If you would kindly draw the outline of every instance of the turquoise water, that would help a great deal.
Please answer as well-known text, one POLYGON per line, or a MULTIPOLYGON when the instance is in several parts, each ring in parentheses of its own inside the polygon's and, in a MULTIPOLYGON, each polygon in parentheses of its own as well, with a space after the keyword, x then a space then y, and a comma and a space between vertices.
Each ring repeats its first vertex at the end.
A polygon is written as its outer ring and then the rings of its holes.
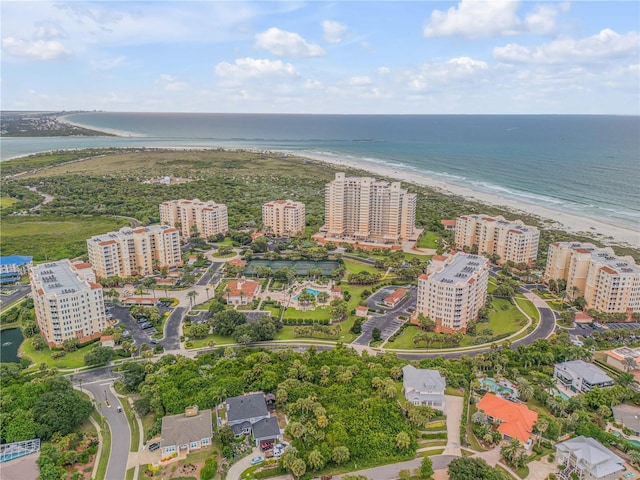
POLYGON ((69 120, 94 129, 113 130, 123 133, 123 137, 102 137, 2 138, 1 159, 55 149, 139 146, 166 147, 234 148, 239 147, 282 151, 359 162, 365 169, 371 165, 385 166, 406 174, 427 176, 486 192, 568 213, 599 217, 637 227, 640 217, 640 192, 635 179, 640 178, 640 143, 638 139, 640 117, 595 115, 309 115, 138 113, 93 112, 68 116, 69 120))
MULTIPOLYGON (((314 295, 316 298, 320 291, 314 289, 308 288, 303 289, 308 293, 310 293, 314 295)), ((293 300, 297 300, 299 296, 300 295, 296 295, 293 300)))
POLYGON ((566 394, 558 390, 556 390, 553 392, 555 396, 559 397, 564 400, 568 400, 571 398, 566 394))
POLYGON ((514 394, 514 390, 510 388, 497 384, 494 379, 488 378, 484 378, 481 380, 481 384, 494 393, 498 392, 501 393, 506 393, 510 396, 514 394))
POLYGON ((640 441, 633 440, 623 437, 622 436, 619 432, 614 430, 612 433, 614 436, 622 438, 627 442, 634 446, 639 447, 640 447, 640 441))

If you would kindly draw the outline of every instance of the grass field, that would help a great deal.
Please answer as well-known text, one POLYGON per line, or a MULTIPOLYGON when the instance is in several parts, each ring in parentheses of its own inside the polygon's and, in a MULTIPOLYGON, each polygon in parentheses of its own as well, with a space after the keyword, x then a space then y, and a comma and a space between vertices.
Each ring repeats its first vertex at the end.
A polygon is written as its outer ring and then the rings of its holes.
MULTIPOLYGON (((524 315, 513 305, 508 300, 502 299, 495 299, 492 303, 493 308, 489 313, 489 323, 478 323, 477 328, 478 335, 481 335, 482 330, 487 328, 493 331, 492 338, 508 334, 513 334, 523 327, 520 323, 526 321, 524 315), (503 306, 507 306, 506 310, 501 309, 503 306)), ((409 326, 404 331, 394 342, 390 342, 386 345, 390 348, 405 349, 414 349, 413 339, 416 334, 420 333, 420 329, 415 326, 409 326)), ((472 346, 473 337, 466 334, 460 344, 460 347, 467 347, 472 346)), ((536 309, 530 302, 522 301, 521 305, 526 312, 528 308, 536 309)), ((532 318, 537 318, 537 309, 532 318)))
POLYGON ((17 202, 17 200, 13 198, 7 197, 0 197, 0 208, 8 207, 17 202))
POLYGON ((67 353, 63 358, 55 360, 51 358, 52 351, 48 347, 44 347, 41 351, 35 351, 31 345, 31 339, 26 339, 19 348, 20 354, 30 359, 33 363, 35 367, 41 363, 46 363, 49 367, 53 367, 61 369, 69 369, 82 367, 85 365, 84 361, 84 357, 96 344, 92 344, 79 349, 74 352, 67 353))
POLYGON ((382 271, 371 265, 349 259, 344 259, 345 266, 349 273, 359 273, 365 271, 371 273, 382 273, 382 271))
POLYGON ((437 247, 436 240, 440 239, 441 237, 437 232, 425 231, 422 236, 418 239, 417 247, 421 248, 425 248, 436 249, 437 247))
POLYGON ((215 342, 215 346, 219 346, 231 344, 235 343, 235 340, 231 337, 225 337, 211 334, 202 339, 191 340, 191 348, 200 348, 208 346, 209 342, 215 342))
POLYGON ((539 313, 537 309, 531 301, 524 299, 520 298, 516 298, 515 300, 522 310, 529 315, 535 322, 539 321, 539 313))
POLYGON ((330 318, 329 307, 319 307, 313 310, 300 310, 293 308, 287 308, 287 309, 284 315, 284 319, 290 319, 301 318, 314 319, 321 320, 330 318))
POLYGON ((36 262, 66 258, 72 258, 86 254, 86 239, 92 236, 114 230, 128 224, 126 220, 109 217, 68 217, 64 218, 16 217, 9 216, 2 219, 2 245, 3 255, 22 254, 28 253, 33 256, 36 262))

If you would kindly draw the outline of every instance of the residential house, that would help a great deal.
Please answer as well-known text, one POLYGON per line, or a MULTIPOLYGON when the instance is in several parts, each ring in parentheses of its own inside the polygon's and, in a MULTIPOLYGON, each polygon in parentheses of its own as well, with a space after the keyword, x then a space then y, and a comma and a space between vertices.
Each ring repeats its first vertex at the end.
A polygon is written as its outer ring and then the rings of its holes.
POLYGON ((252 303, 254 299, 261 291, 261 284, 255 281, 246 279, 239 279, 230 281, 224 291, 224 297, 229 305, 246 305, 252 303))
POLYGON ((640 347, 633 348, 627 347, 620 347, 606 352, 606 363, 624 372, 631 372, 640 369, 640 347))
POLYGON ((243 435, 248 435, 253 434, 256 446, 263 447, 282 438, 279 425, 275 416, 270 416, 265 397, 263 392, 256 392, 226 399, 227 411, 227 422, 237 438, 243 435))
POLYGON ((605 387, 613 386, 614 380, 610 377, 601 369, 592 364, 579 360, 575 360, 554 365, 554 378, 558 379, 561 384, 575 392, 580 392, 585 393, 596 387, 604 388, 605 387))
POLYGON ((444 379, 437 370, 419 369, 407 364, 403 369, 403 392, 406 399, 415 405, 426 405, 440 410, 444 410, 445 404, 445 393, 446 383, 444 379))
POLYGON ((24 256, 12 255, 10 256, 0 256, 0 283, 4 284, 7 283, 14 283, 19 281, 22 275, 26 275, 31 267, 32 265, 32 256, 24 256))
POLYGON ((533 445, 532 434, 533 428, 538 419, 538 414, 528 408, 525 404, 512 402, 488 392, 480 401, 477 405, 478 410, 484 412, 491 422, 499 422, 498 431, 502 434, 504 439, 516 438, 523 444, 525 448, 529 448, 533 445))
POLYGON ((617 406, 612 407, 613 414, 616 421, 621 424, 624 428, 628 428, 634 436, 640 437, 640 408, 632 405, 622 404, 617 406))
POLYGON ((355 315, 359 317, 367 317, 368 313, 368 307, 364 306, 357 306, 355 310, 355 315))
POLYGON ((440 222, 444 228, 444 230, 449 231, 455 232, 456 224, 456 220, 454 219, 444 219, 440 221, 440 222))
POLYGON ((396 306, 399 301, 403 299, 408 290, 405 288, 397 288, 394 292, 389 295, 383 300, 383 304, 387 306, 392 308, 396 306))
POLYGON ((624 465, 624 460, 606 448, 596 440, 589 437, 579 436, 555 445, 557 462, 566 466, 560 473, 560 477, 564 479, 569 479, 574 472, 580 480, 614 480, 620 478, 620 473, 625 469, 624 465))
POLYGON ((170 455, 174 453, 182 454, 183 452, 187 454, 194 450, 207 447, 211 444, 213 435, 212 424, 212 417, 210 409, 200 411, 197 406, 185 408, 185 414, 166 416, 162 418, 161 440, 160 445, 162 450, 163 456, 170 455))

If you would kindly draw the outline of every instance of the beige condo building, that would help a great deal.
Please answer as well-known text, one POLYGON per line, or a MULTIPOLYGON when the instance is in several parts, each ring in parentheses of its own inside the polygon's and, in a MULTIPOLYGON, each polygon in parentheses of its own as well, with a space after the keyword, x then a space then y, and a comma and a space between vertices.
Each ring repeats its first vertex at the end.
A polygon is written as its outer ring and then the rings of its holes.
POLYGON ((532 265, 537 257, 540 233, 537 228, 525 225, 522 221, 518 220, 511 222, 506 220, 501 216, 492 217, 485 215, 467 215, 456 218, 455 235, 455 243, 460 248, 470 248, 477 244, 479 254, 485 255, 496 255, 500 257, 499 263, 510 261, 516 264, 521 263, 532 265))
POLYGON ((305 231, 305 204, 301 202, 296 202, 288 199, 274 201, 263 204, 262 213, 263 229, 268 232, 281 236, 294 236, 305 231))
POLYGON ((182 199, 163 202, 159 206, 161 223, 173 226, 179 228, 180 232, 183 237, 189 237, 193 235, 196 229, 199 236, 207 237, 221 233, 225 235, 228 230, 228 217, 226 205, 208 201, 204 202, 197 199, 189 200, 182 199))
POLYGON ((417 305, 413 323, 416 323, 417 316, 421 314, 435 322, 435 331, 450 333, 459 331, 466 332, 468 322, 477 320, 479 309, 485 305, 486 301, 490 262, 486 257, 459 252, 454 255, 435 255, 431 260, 427 269, 427 273, 420 276, 418 280, 417 299, 417 305))
POLYGON ((179 231, 175 228, 165 225, 153 225, 133 229, 128 227, 124 227, 118 231, 94 236, 87 240, 89 262, 93 265, 97 276, 103 278, 115 276, 122 277, 129 277, 137 275, 151 275, 154 269, 171 268, 182 265, 179 231))
POLYGON ((30 269, 30 282, 34 305, 36 320, 41 333, 49 346, 61 346, 64 340, 76 338, 82 343, 98 337, 107 326, 102 286, 97 281, 90 263, 72 263, 68 258, 35 266, 30 269))
POLYGON ((335 179, 326 185, 325 194, 325 224, 320 232, 326 232, 326 238, 362 241, 376 243, 399 243, 410 239, 415 236, 416 195, 401 188, 401 182, 380 181, 370 177, 348 177, 343 173, 336 173, 335 179))
POLYGON ((590 243, 568 242, 555 242, 549 246, 545 275, 545 280, 563 280, 567 282, 566 291, 569 298, 574 299, 580 296, 584 297, 587 303, 587 308, 609 313, 624 313, 640 311, 640 270, 631 257, 617 257, 611 248, 599 248, 590 243))

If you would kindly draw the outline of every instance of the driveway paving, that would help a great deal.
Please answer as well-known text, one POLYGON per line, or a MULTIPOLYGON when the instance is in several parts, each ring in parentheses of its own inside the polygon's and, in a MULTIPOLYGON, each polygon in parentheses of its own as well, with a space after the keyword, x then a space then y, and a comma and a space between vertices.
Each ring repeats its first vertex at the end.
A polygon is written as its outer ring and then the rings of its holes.
POLYGON ((20 286, 8 286, 2 287, 2 295, 0 295, 0 307, 8 306, 19 300, 27 295, 31 290, 30 286, 26 285, 20 286), (10 292, 5 294, 4 292, 10 292))
POLYGON ((187 307, 176 307, 166 321, 164 329, 164 336, 160 343, 167 351, 180 349, 180 324, 187 311, 187 307))

